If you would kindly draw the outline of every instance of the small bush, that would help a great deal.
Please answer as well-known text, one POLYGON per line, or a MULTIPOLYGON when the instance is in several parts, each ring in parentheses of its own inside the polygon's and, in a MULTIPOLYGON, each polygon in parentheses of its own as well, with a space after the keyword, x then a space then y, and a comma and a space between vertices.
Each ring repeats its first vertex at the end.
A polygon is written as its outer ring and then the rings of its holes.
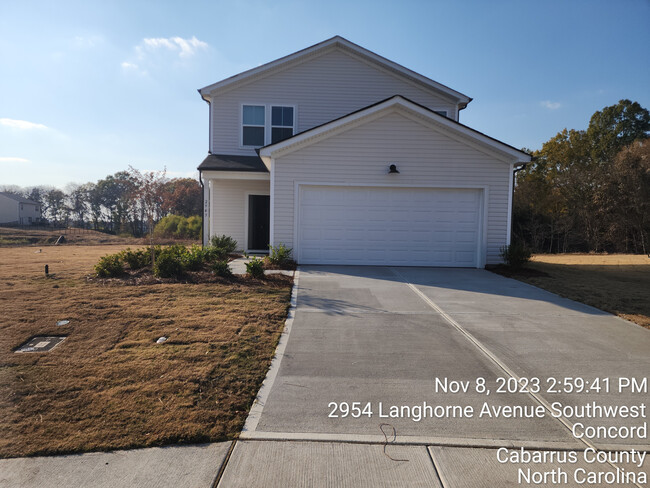
POLYGON ((210 247, 223 250, 227 254, 233 253, 237 248, 237 241, 229 236, 224 235, 220 236, 212 236, 210 243, 210 247))
POLYGON ((264 273, 263 260, 256 257, 253 257, 250 261, 246 263, 246 270, 249 275, 254 278, 260 279, 264 277, 264 273))
POLYGON ((153 271, 155 276, 163 278, 179 278, 185 273, 185 265, 189 252, 185 246, 179 245, 173 245, 166 248, 163 248, 156 257, 153 271))
POLYGON ((120 254, 111 254, 113 255, 108 255, 101 258, 94 268, 96 273, 98 277, 113 277, 122 275, 124 273, 124 269, 120 254))
POLYGON ((134 270, 138 270, 143 268, 151 264, 151 251, 149 248, 145 248, 136 250, 132 250, 128 248, 122 252, 121 255, 122 260, 128 265, 130 269, 134 270))
POLYGON ((229 266, 227 261, 223 260, 218 260, 213 263, 212 268, 215 274, 220 277, 229 278, 233 276, 233 274, 229 266))
POLYGON ((193 245, 184 255, 184 264, 186 269, 192 271, 196 271, 201 269, 206 259, 206 252, 198 245, 193 245))
POLYGON ((530 250, 522 243, 516 242, 501 248, 500 254, 505 264, 512 269, 519 269, 529 262, 532 254, 530 250))
POLYGON ((227 253, 223 249, 210 246, 204 249, 204 258, 205 262, 212 263, 219 261, 227 260, 227 253))
POLYGON ((269 245, 270 253, 268 257, 270 263, 277 266, 281 266, 291 261, 292 249, 287 247, 282 243, 281 243, 276 246, 269 245))
POLYGON ((163 237, 185 239, 196 239, 200 238, 201 232, 201 220, 200 216, 192 216, 187 218, 182 216, 172 214, 164 217, 157 223, 154 229, 154 236, 163 237))

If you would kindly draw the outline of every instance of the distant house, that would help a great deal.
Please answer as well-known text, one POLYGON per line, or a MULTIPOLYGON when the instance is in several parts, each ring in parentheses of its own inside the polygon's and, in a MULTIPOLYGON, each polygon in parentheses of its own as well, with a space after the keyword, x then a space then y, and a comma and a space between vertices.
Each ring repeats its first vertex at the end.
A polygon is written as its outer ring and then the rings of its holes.
POLYGON ((41 221, 41 206, 37 202, 6 192, 0 192, 0 224, 14 224, 27 225, 41 221))
POLYGON ((298 264, 328 264, 478 267, 501 262, 500 249, 510 242, 513 167, 531 160, 530 155, 460 123, 459 112, 467 106, 471 98, 337 36, 306 49, 199 89, 200 95, 210 106, 209 154, 198 168, 204 185, 204 244, 214 235, 229 234, 247 252, 259 252, 281 243, 291 248, 298 264))

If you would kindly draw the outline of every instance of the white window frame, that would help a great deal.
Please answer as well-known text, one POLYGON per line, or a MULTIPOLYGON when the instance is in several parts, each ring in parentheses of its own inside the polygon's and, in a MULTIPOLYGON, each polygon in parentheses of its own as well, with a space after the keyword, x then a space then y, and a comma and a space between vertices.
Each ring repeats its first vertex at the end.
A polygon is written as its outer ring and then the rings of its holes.
POLYGON ((273 128, 292 128, 292 136, 296 134, 296 109, 294 105, 276 104, 271 104, 269 110, 270 129, 269 130, 269 141, 266 143, 269 144, 272 142, 272 132, 273 128), (277 125, 273 125, 272 120, 272 114, 273 108, 291 108, 293 111, 293 125, 291 126, 277 125))
POLYGON ((449 118, 449 112, 446 110, 432 110, 439 115, 441 115, 445 117, 449 118))
MULTIPOLYGON (((272 120, 272 107, 289 107, 293 109, 293 124, 292 131, 294 136, 297 132, 297 112, 298 114, 297 105, 289 103, 272 103, 250 102, 245 102, 240 104, 239 115, 239 149, 257 149, 259 146, 243 145, 243 130, 244 126, 243 119, 243 110, 244 106, 263 106, 265 111, 264 140, 264 146, 271 144, 272 120)), ((246 125, 250 127, 262 127, 258 125, 246 125)), ((287 128, 288 126, 275 126, 287 128)))
POLYGON ((244 130, 243 111, 245 106, 255 106, 264 108, 264 125, 250 124, 246 124, 246 127, 262 127, 264 130, 264 145, 266 145, 267 136, 268 136, 267 132, 268 118, 269 117, 267 108, 268 108, 267 104, 261 103, 242 103, 240 107, 240 113, 239 115, 240 119, 239 130, 240 148, 256 148, 262 146, 249 145, 245 145, 243 139, 243 128, 244 130))

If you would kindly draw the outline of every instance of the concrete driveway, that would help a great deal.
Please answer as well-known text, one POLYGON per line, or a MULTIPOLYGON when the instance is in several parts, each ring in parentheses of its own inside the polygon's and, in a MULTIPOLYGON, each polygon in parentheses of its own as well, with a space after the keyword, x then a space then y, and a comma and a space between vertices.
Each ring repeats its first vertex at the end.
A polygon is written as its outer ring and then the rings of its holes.
MULTIPOLYGON (((648 449, 647 439, 576 440, 570 430, 577 418, 548 416, 551 402, 574 406, 596 401, 605 405, 633 405, 645 402, 648 394, 618 391, 618 377, 643 378, 650 376, 650 333, 642 328, 595 309, 483 270, 465 269, 355 267, 305 267, 300 269, 294 316, 271 371, 229 461, 219 486, 246 486, 254 481, 269 486, 290 486, 297 479, 321 480, 312 486, 441 486, 504 486, 513 480, 515 465, 498 463, 494 454, 497 447, 583 450, 589 445, 604 449, 648 449), (565 377, 609 378, 612 392, 569 394, 546 391, 565 377), (484 403, 494 410, 508 405, 546 409, 545 418, 476 418, 484 403), (448 413, 441 418, 379 417, 379 406, 387 415, 391 406, 421 406, 425 403, 448 413), (496 393, 500 384, 533 377, 541 379, 540 392, 496 393), (370 405, 372 416, 342 418, 334 403, 370 405), (445 379, 469 385, 466 393, 435 391, 445 379), (446 408, 452 406, 474 408, 474 418, 454 417, 446 408), (490 394, 476 391, 477 378, 483 378, 490 394)), ((620 419, 599 419, 599 425, 620 425, 620 419)), ((625 419, 626 426, 640 426, 646 419, 625 419)), ((642 467, 626 466, 629 470, 647 470, 648 462, 642 467)), ((602 471, 615 470, 615 465, 598 466, 602 471)))

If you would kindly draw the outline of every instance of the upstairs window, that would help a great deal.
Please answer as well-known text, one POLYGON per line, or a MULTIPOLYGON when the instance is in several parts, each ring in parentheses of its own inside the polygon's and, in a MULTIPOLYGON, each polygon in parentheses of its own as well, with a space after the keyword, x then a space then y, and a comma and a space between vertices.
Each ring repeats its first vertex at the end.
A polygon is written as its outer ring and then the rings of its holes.
POLYGON ((259 147, 265 145, 265 106, 261 105, 243 105, 243 119, 242 146, 255 146, 259 147))
POLYGON ((294 128, 294 107, 272 106, 271 109, 271 143, 276 143, 293 136, 294 128))
POLYGON ((448 117, 448 112, 445 110, 434 110, 434 112, 445 117, 448 117))

